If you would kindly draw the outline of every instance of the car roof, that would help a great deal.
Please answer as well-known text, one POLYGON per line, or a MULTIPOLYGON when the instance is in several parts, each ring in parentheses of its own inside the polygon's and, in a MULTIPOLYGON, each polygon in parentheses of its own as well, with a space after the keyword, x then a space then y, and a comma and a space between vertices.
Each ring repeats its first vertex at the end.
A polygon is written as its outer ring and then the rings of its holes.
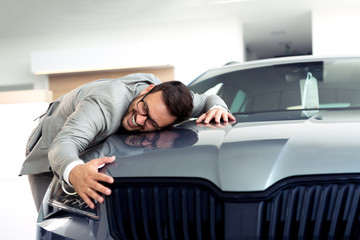
POLYGON ((306 55, 302 55, 304 56, 299 56, 283 57, 267 59, 257 60, 238 63, 234 62, 230 62, 230 63, 220 67, 213 68, 205 72, 189 84, 190 86, 193 82, 197 81, 197 82, 213 77, 235 71, 249 69, 269 66, 274 65, 288 64, 295 63, 307 62, 326 61, 338 60, 347 59, 356 59, 360 58, 360 56, 356 55, 352 56, 353 55, 329 56, 322 56, 306 55))

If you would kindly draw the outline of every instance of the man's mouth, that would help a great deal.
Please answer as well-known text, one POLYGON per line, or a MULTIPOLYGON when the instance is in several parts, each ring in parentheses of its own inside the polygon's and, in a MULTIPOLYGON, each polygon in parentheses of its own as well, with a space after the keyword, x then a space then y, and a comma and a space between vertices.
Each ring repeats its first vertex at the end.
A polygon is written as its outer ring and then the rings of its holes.
POLYGON ((135 127, 139 127, 140 126, 136 123, 135 114, 136 113, 134 113, 131 118, 132 125, 135 127))

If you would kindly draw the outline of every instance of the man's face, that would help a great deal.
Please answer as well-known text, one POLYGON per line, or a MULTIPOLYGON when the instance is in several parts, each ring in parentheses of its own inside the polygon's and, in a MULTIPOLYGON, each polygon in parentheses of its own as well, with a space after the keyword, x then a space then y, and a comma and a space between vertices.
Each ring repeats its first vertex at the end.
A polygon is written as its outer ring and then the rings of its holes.
POLYGON ((122 126, 125 130, 130 131, 138 131, 145 132, 154 131, 158 128, 162 128, 172 124, 176 119, 176 117, 171 115, 165 103, 162 98, 162 93, 160 90, 159 92, 151 93, 144 98, 144 94, 142 94, 133 100, 128 109, 125 115, 122 120, 122 126), (142 98, 142 100, 139 104, 139 102, 142 98))
POLYGON ((155 149, 170 148, 172 147, 174 142, 179 136, 179 134, 175 132, 171 131, 165 131, 167 130, 163 131, 155 132, 136 134, 130 135, 126 137, 124 141, 126 145, 130 146, 143 148, 148 149, 155 149))

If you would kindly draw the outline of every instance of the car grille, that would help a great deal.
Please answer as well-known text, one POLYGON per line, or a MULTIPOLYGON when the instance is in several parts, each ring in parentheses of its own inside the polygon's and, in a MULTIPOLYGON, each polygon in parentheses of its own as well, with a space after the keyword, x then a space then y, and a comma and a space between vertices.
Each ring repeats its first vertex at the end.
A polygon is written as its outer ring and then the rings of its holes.
POLYGON ((113 212, 110 214, 111 218, 111 232, 118 239, 215 239, 223 236, 223 204, 214 198, 210 193, 203 189, 196 187, 176 186, 178 187, 153 185, 147 186, 133 186, 130 185, 118 187, 114 190, 110 201, 113 212))
POLYGON ((173 179, 164 184, 164 181, 144 184, 136 183, 115 183, 113 193, 107 200, 108 219, 111 235, 116 239, 359 239, 360 219, 359 210, 360 182, 328 182, 286 184, 269 192, 245 194, 229 193, 223 193, 207 182, 200 183, 198 179, 194 182, 181 183, 180 178, 176 182, 170 183, 173 179))
POLYGON ((359 205, 360 187, 359 183, 347 184, 334 183, 332 184, 321 184, 290 187, 281 191, 268 201, 263 201, 261 206, 263 207, 262 211, 263 217, 261 232, 263 237, 267 239, 359 239, 359 205))

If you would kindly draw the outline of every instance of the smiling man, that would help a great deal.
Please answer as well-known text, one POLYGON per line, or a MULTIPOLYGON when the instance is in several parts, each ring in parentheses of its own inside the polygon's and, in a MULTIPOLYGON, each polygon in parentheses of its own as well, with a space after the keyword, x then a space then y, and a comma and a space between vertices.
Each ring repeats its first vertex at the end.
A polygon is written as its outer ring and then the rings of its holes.
POLYGON ((189 90, 184 85, 179 82, 168 82, 156 86, 152 84, 143 91, 130 105, 126 114, 122 120, 122 127, 128 131, 140 131, 145 132, 158 130, 171 124, 185 120, 190 117, 193 106, 191 94, 189 90), (181 109, 182 112, 176 110, 176 108, 181 109), (151 113, 149 109, 149 104, 151 107, 151 113))
POLYGON ((198 117, 197 122, 209 123, 213 118, 216 122, 234 120, 223 101, 216 95, 207 96, 193 93, 181 82, 175 81, 162 83, 154 76, 150 74, 133 74, 117 79, 102 79, 84 85, 62 96, 51 104, 45 114, 41 116, 39 123, 30 136, 26 149, 26 158, 19 175, 29 175, 29 180, 37 210, 39 208, 47 188, 54 175, 74 188, 79 195, 92 209, 95 205, 92 199, 100 203, 104 201, 101 194, 110 195, 112 191, 99 182, 111 183, 115 180, 109 176, 98 172, 100 166, 114 161, 115 157, 106 157, 89 161, 85 163, 79 158, 79 154, 102 141, 106 138, 120 129, 127 131, 135 131, 146 132, 159 130, 193 117, 198 117))

